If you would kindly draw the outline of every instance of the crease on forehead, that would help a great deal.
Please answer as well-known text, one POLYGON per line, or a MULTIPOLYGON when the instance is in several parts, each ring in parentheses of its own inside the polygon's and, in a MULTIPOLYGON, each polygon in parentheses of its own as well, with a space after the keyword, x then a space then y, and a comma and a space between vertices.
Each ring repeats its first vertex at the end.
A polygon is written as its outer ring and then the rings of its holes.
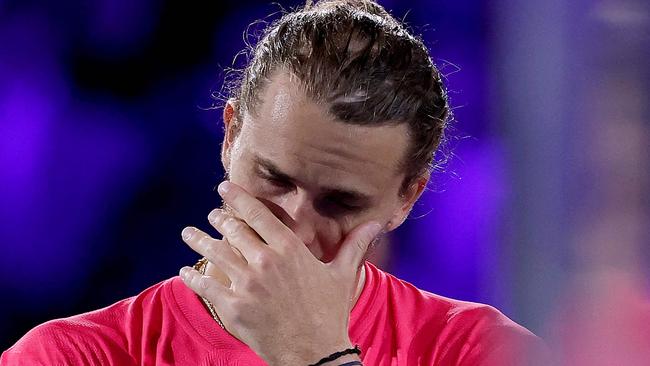
POLYGON ((333 117, 325 106, 312 100, 304 91, 299 80, 288 72, 277 71, 272 75, 265 89, 255 115, 246 115, 244 124, 260 133, 253 133, 257 138, 256 145, 267 145, 274 140, 276 144, 291 146, 297 142, 301 144, 286 152, 298 155, 299 160, 306 160, 305 152, 311 152, 308 161, 352 172, 366 164, 375 165, 377 170, 381 170, 384 175, 390 172, 400 174, 404 151, 386 150, 386 146, 404 146, 404 143, 408 144, 403 125, 387 124, 380 126, 364 126, 342 122, 333 117), (313 125, 306 129, 296 129, 295 120, 313 125), (377 160, 377 154, 385 154, 381 158, 377 160), (330 129, 330 124, 336 127, 330 129), (273 132, 269 135, 267 129, 273 132))
MULTIPOLYGON (((336 128, 336 132, 328 131, 319 131, 311 136, 299 135, 291 136, 292 131, 280 131, 278 138, 283 139, 289 139, 293 138, 301 140, 301 155, 317 163, 350 171, 366 166, 374 166, 385 174, 389 172, 399 173, 399 163, 400 157, 386 154, 379 159, 376 158, 382 154, 382 143, 388 145, 391 141, 378 141, 376 136, 357 131, 360 126, 346 125, 340 122, 329 122, 337 124, 344 129, 336 128), (282 133, 289 132, 288 136, 282 133)), ((378 127, 362 127, 374 129, 378 127)))
MULTIPOLYGON (((311 176, 323 174, 324 170, 320 169, 312 169, 318 166, 327 168, 332 178, 357 175, 361 172, 365 175, 372 175, 377 181, 388 177, 390 173, 397 174, 401 172, 397 159, 377 158, 378 154, 377 149, 370 147, 362 149, 347 146, 331 135, 324 136, 316 134, 316 138, 307 134, 294 131, 288 126, 274 128, 272 134, 268 134, 261 123, 250 126, 249 136, 251 143, 247 147, 253 152, 261 156, 270 158, 275 161, 281 160, 276 164, 292 170, 299 171, 306 175, 311 176)), ((352 137, 352 144, 356 137, 352 137)))

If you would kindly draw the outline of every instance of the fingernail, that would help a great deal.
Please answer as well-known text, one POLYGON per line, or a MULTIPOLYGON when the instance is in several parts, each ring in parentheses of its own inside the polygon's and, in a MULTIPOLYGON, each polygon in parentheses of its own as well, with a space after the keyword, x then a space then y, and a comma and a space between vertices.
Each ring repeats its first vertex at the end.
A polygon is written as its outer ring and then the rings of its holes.
POLYGON ((182 232, 182 236, 183 240, 187 241, 191 239, 194 233, 194 229, 189 227, 186 227, 182 232))
POLYGON ((231 185, 229 181, 224 181, 219 184, 218 189, 219 193, 222 195, 226 194, 230 189, 231 187, 231 185))
POLYGON ((221 212, 217 209, 213 209, 208 216, 208 220, 210 223, 214 223, 216 220, 216 219, 220 213, 221 212))
POLYGON ((182 279, 186 279, 188 272, 188 267, 182 267, 180 270, 179 274, 182 279))

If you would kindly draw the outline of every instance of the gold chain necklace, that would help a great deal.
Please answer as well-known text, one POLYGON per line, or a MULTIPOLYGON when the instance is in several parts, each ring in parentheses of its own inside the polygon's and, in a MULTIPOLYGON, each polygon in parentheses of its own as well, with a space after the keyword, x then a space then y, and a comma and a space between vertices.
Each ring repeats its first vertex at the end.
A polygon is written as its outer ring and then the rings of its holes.
MULTIPOLYGON (((218 323, 221 328, 225 330, 225 326, 224 325, 217 314, 216 310, 211 302, 205 298, 201 296, 199 296, 204 303, 208 309, 214 320, 218 323)), ((205 275, 205 271, 207 266, 208 261, 206 257, 202 257, 193 267, 203 275, 205 275)))

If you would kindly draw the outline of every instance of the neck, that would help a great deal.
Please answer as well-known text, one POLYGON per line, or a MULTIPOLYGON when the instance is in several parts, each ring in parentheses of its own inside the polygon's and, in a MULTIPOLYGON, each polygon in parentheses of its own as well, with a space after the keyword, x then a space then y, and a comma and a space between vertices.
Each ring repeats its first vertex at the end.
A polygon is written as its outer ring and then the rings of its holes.
MULTIPOLYGON (((351 310, 356 303, 363 289, 365 283, 366 275, 365 270, 365 266, 362 264, 357 272, 356 278, 356 282, 355 286, 354 295, 352 299, 351 310)), ((206 267, 205 274, 213 277, 226 286, 230 286, 230 281, 226 275, 218 268, 212 263, 208 262, 206 267)))

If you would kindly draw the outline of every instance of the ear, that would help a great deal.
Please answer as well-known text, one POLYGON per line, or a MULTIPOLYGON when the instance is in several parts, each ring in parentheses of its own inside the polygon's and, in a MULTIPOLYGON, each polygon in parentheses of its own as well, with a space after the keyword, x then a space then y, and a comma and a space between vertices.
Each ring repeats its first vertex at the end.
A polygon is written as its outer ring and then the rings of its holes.
POLYGON ((401 203, 390 220, 385 229, 387 231, 392 231, 402 224, 408 216, 412 208, 423 192, 427 185, 430 177, 429 173, 419 176, 407 189, 399 198, 401 203))
POLYGON ((223 166, 226 171, 228 171, 230 164, 231 149, 238 131, 241 126, 240 125, 239 117, 237 113, 238 109, 238 100, 230 98, 226 103, 223 110, 224 138, 222 145, 221 156, 223 166))

